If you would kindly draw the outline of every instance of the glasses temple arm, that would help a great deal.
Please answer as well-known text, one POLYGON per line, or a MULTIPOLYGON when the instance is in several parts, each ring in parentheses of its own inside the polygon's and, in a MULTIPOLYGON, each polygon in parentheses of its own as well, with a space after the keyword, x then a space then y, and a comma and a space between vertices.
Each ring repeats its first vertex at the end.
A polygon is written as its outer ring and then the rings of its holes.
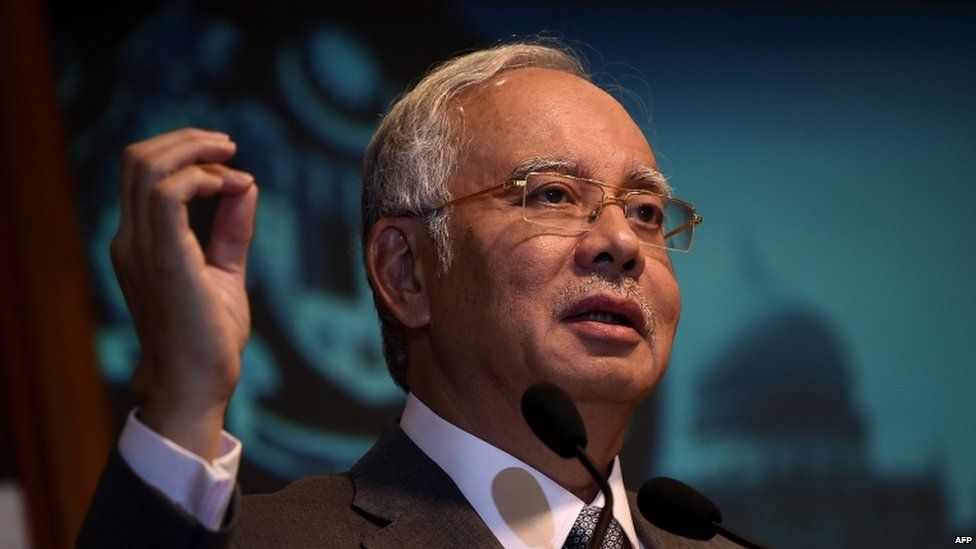
POLYGON ((664 235, 664 241, 679 233, 689 229, 702 222, 702 217, 696 213, 693 218, 687 222, 669 232, 664 235))
POLYGON ((526 181, 512 180, 499 185, 482 190, 470 195, 460 198, 443 202, 433 207, 428 210, 431 212, 440 210, 447 207, 462 204, 489 194, 503 190, 511 186, 524 186, 526 181))

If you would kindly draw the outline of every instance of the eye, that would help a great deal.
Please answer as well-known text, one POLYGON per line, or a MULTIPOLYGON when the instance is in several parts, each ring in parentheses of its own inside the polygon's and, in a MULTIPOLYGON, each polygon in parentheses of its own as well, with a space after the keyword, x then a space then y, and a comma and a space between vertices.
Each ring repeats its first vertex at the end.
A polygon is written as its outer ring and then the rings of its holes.
POLYGON ((564 202, 567 198, 565 190, 558 187, 552 186, 553 187, 548 187, 541 190, 541 200, 547 203, 554 204, 564 202))
POLYGON ((640 201, 636 199, 632 205, 632 217, 640 223, 649 227, 657 228, 661 226, 664 216, 662 206, 651 199, 641 197, 640 201))
POLYGON ((531 205, 539 207, 559 207, 579 204, 579 192, 573 189, 570 185, 562 180, 551 180, 542 181, 527 193, 526 200, 527 205, 531 205))

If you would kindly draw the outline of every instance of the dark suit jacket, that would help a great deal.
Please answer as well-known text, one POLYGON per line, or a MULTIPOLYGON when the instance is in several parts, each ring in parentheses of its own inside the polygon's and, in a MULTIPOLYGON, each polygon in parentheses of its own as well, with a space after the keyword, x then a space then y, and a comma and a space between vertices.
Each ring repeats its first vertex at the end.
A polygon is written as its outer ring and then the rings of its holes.
MULTIPOLYGON (((223 547, 230 546, 283 547, 359 547, 377 549, 424 547, 497 548, 501 546, 446 473, 416 447, 396 425, 387 430, 368 453, 346 474, 302 478, 277 493, 233 498, 223 530, 212 534, 138 478, 115 449, 104 471, 77 542, 77 547, 223 547)), ((637 510, 635 499, 631 492, 629 500, 638 537, 646 548, 711 549, 739 547, 719 537, 709 542, 690 541, 664 532, 645 521, 637 510)))

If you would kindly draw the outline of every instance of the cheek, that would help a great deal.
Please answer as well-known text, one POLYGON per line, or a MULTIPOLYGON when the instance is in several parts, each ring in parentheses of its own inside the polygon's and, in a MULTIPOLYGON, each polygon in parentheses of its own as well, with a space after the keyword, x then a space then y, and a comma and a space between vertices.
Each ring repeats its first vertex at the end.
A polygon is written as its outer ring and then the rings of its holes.
POLYGON ((509 264, 505 269, 508 285, 516 292, 525 292, 540 298, 544 297, 545 290, 551 287, 571 255, 571 251, 565 243, 552 238, 538 237, 518 243, 511 247, 504 260, 509 264))
POLYGON ((519 237, 509 232, 475 239, 476 233, 466 232, 457 236, 462 238, 467 250, 464 257, 456 256, 458 273, 467 279, 464 290, 472 311, 478 311, 476 323, 480 332, 497 345, 508 347, 524 347, 544 337, 541 331, 546 329, 553 313, 551 307, 559 287, 558 281, 567 261, 573 256, 565 238, 519 237))
POLYGON ((681 297, 679 288, 670 264, 666 261, 650 260, 647 265, 645 274, 649 282, 645 286, 646 295, 652 299, 656 317, 657 327, 661 335, 666 336, 668 341, 672 339, 680 317, 681 307, 681 297))

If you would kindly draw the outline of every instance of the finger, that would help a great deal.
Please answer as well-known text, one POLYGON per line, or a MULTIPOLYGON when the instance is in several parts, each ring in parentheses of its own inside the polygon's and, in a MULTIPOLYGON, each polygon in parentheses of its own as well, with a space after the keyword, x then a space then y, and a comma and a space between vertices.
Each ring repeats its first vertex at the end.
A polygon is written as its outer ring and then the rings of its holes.
POLYGON ((153 152, 170 146, 176 143, 180 142, 204 139, 209 139, 230 141, 230 136, 223 132, 199 129, 197 128, 184 128, 155 136, 149 139, 134 143, 128 146, 126 150, 132 153, 132 158, 137 158, 149 155, 153 152))
POLYGON ((206 254, 207 262, 224 271, 235 273, 244 273, 250 244, 253 236, 258 194, 258 186, 252 184, 242 193, 224 195, 218 205, 206 254))
POLYGON ((221 166, 196 166, 189 166, 154 185, 151 196, 149 212, 154 250, 165 253, 175 251, 168 248, 172 246, 180 248, 191 242, 196 246, 189 224, 186 204, 195 197, 209 196, 222 192, 234 195, 244 192, 253 185, 253 177, 249 174, 221 166))
POLYGON ((222 164, 199 164, 201 169, 218 176, 223 179, 223 185, 219 190, 220 193, 227 194, 236 194, 246 191, 254 182, 254 178, 252 174, 239 170, 234 169, 222 164))
POLYGON ((217 138, 229 140, 230 136, 224 132, 213 130, 209 130, 192 127, 186 127, 160 134, 135 144, 138 146, 143 146, 149 149, 157 148, 169 144, 190 139, 202 137, 207 138, 217 138))
POLYGON ((137 163, 139 159, 150 154, 155 150, 172 145, 176 141, 188 139, 192 137, 206 138, 229 141, 230 137, 227 133, 203 130, 195 128, 185 128, 170 132, 139 142, 131 144, 124 149, 122 156, 122 164, 120 186, 120 206, 119 235, 123 239, 128 239, 132 233, 133 225, 133 211, 132 190, 137 163))
MULTIPOLYGON (((195 163, 212 162, 222 162, 231 157, 237 146, 230 140, 201 136, 195 136, 189 139, 179 140, 163 145, 142 157, 136 162, 132 194, 133 230, 140 240, 144 240, 151 247, 152 233, 149 208, 150 195, 155 187, 168 177, 195 163)), ((202 170, 189 170, 188 174, 196 174, 207 175, 202 170)), ((140 247, 143 252, 150 251, 149 247, 140 247)))
POLYGON ((149 234, 146 213, 146 202, 148 194, 148 185, 166 175, 168 171, 175 171, 173 164, 166 164, 166 156, 160 157, 181 143, 189 144, 205 142, 213 143, 220 147, 234 147, 228 135, 220 132, 213 132, 191 128, 183 128, 128 146, 125 152, 123 166, 124 171, 122 205, 125 210, 120 220, 119 238, 123 240, 132 239, 134 234, 142 235, 136 240, 134 252, 140 251, 139 241, 145 240, 149 234))
POLYGON ((175 136, 166 136, 158 142, 147 143, 144 153, 140 156, 151 160, 151 164, 141 165, 150 168, 145 175, 151 178, 155 178, 161 173, 166 175, 193 163, 222 162, 231 157, 236 149, 236 144, 224 134, 211 132, 187 131, 175 136))

